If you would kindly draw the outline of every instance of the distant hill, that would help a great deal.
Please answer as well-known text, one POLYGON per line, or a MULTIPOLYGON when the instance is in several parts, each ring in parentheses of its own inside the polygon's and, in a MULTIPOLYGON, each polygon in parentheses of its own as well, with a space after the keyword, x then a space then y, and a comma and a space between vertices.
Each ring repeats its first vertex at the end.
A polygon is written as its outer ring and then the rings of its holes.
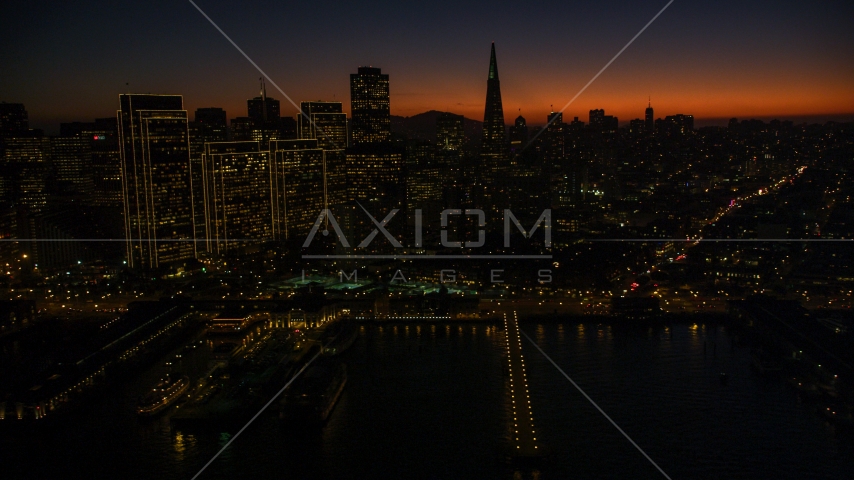
MULTIPOLYGON (((426 112, 408 117, 391 115, 391 126, 392 132, 402 134, 412 139, 418 139, 432 141, 436 141, 436 122, 438 117, 444 112, 433 110, 426 112)), ((466 118, 463 123, 468 145, 475 145, 480 144, 482 128, 482 122, 466 118)))

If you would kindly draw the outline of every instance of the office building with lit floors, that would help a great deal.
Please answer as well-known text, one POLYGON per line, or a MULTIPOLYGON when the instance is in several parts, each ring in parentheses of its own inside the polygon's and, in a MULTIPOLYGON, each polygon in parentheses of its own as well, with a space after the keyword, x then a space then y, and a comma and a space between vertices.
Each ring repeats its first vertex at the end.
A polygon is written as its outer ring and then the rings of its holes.
POLYGON ((325 150, 336 149, 345 149, 348 145, 348 124, 346 115, 343 111, 343 107, 341 102, 309 101, 300 103, 301 112, 298 118, 298 129, 299 139, 316 139, 319 146, 325 150))
POLYGON ((352 127, 351 136, 353 145, 374 144, 388 142, 391 137, 391 131, 389 85, 389 74, 382 74, 381 68, 365 67, 358 67, 358 73, 350 75, 352 127))
POLYGON ((376 201, 384 198, 388 200, 384 202, 390 205, 401 205, 393 201, 403 199, 394 197, 402 193, 403 177, 403 151, 389 144, 380 146, 360 147, 351 147, 346 152, 348 200, 361 201, 376 201))
POLYGON ((273 233, 276 240, 290 240, 296 238, 301 242, 305 239, 318 216, 325 207, 325 182, 324 151, 318 147, 316 140, 280 140, 271 142, 271 173, 273 233))
POLYGON ((188 131, 187 112, 183 108, 182 95, 121 94, 118 113, 119 141, 121 157, 123 210, 128 266, 132 268, 153 269, 172 266, 194 257, 196 253, 194 238, 188 131))
MULTIPOLYGON (((357 238, 364 238, 375 228, 363 208, 380 221, 394 209, 406 210, 406 185, 403 173, 403 163, 404 151, 388 143, 379 145, 364 145, 348 148, 346 154, 346 164, 347 202, 343 208, 337 208, 338 211, 344 211, 348 216, 341 223, 346 224, 348 237, 357 238)), ((406 222, 401 214, 396 222, 392 222, 388 229, 392 233, 405 226, 406 222)), ((373 242, 374 244, 387 245, 387 243, 373 242)))
POLYGON ((305 140, 316 140, 318 148, 322 149, 324 155, 325 177, 325 205, 330 207, 334 211, 342 208, 348 201, 348 193, 346 173, 346 155, 345 150, 348 144, 348 121, 341 102, 310 101, 300 103, 301 113, 298 117, 299 138, 305 140))
POLYGON ((270 153, 262 148, 258 141, 239 142, 215 142, 206 144, 202 160, 202 170, 205 204, 205 249, 216 255, 249 250, 260 247, 264 242, 273 240, 270 180, 270 153))

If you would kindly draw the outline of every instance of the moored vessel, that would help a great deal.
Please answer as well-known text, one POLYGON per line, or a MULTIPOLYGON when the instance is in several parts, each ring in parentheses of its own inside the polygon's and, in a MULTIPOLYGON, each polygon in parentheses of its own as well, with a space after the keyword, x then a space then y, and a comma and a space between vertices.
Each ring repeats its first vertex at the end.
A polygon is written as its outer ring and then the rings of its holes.
POLYGON ((189 377, 185 375, 173 375, 167 374, 166 377, 162 378, 154 388, 139 401, 137 408, 137 414, 141 416, 149 416, 154 415, 164 410, 174 403, 186 392, 190 385, 189 377))

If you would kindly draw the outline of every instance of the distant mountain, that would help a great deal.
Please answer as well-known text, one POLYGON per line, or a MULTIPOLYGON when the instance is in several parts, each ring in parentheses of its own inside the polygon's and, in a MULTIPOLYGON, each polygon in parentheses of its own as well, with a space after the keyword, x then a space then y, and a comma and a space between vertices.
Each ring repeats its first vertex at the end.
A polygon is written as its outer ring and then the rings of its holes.
MULTIPOLYGON (((426 112, 408 117, 391 115, 391 126, 392 132, 401 134, 413 139, 418 139, 430 141, 436 141, 436 122, 438 117, 445 112, 433 110, 426 112)), ((465 118, 464 123, 464 128, 468 145, 475 145, 480 143, 483 122, 465 118)))

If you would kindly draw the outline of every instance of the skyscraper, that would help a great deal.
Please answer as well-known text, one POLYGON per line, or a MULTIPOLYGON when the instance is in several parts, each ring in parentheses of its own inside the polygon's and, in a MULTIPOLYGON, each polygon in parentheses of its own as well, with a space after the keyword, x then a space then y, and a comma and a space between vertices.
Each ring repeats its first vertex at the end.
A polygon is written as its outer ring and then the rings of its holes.
POLYGON ((262 78, 261 88, 259 96, 252 99, 247 100, 248 117, 252 119, 259 126, 269 123, 278 123, 280 116, 280 102, 266 95, 266 88, 262 78))
POLYGON ((511 147, 515 150, 519 150, 524 147, 528 140, 528 129, 526 123, 526 119, 520 114, 515 120, 514 125, 510 129, 510 139, 511 147))
POLYGON ((117 123, 117 117, 95 119, 93 130, 84 131, 83 134, 91 138, 91 172, 93 183, 93 193, 89 203, 98 206, 122 207, 122 189, 121 156, 118 138, 117 123))
POLYGON ((507 195, 507 187, 512 177, 510 170, 510 157, 507 143, 499 78, 494 42, 491 46, 490 63, 489 67, 482 134, 480 166, 467 174, 469 178, 465 180, 470 186, 469 199, 481 209, 486 211, 488 217, 497 217, 503 209, 510 205, 507 195))
POLYGON ((300 102, 301 113, 298 118, 299 132, 299 138, 305 140, 317 140, 317 146, 323 150, 324 157, 325 173, 326 196, 325 203, 332 208, 347 201, 346 159, 345 150, 347 146, 347 118, 343 111, 341 102, 312 101, 314 102, 300 102))
POLYGON ((342 150, 347 147, 347 121, 346 116, 343 112, 341 102, 310 101, 312 102, 300 102, 301 115, 299 115, 299 139, 316 139, 319 146, 325 150, 342 150))
POLYGON ((272 240, 272 224, 269 153, 256 141, 241 142, 206 142, 202 161, 205 198, 206 246, 209 252, 218 254, 260 244, 261 241, 272 240))
POLYGON ((212 139, 207 141, 224 141, 227 137, 227 116, 226 111, 221 108, 213 107, 201 108, 196 109, 194 117, 194 122, 204 127, 201 132, 205 139, 212 139))
POLYGON ((507 156, 504 118, 496 56, 494 43, 492 43, 490 61, 482 136, 482 146, 481 151, 487 172, 493 174, 493 179, 505 170, 505 164, 507 156))
POLYGON ((436 120, 437 142, 438 147, 443 150, 450 150, 455 151, 460 150, 465 142, 464 121, 464 116, 446 112, 439 115, 436 120))
POLYGON ((7 199, 25 208, 26 212, 32 215, 36 215, 44 211, 47 204, 47 181, 50 171, 50 158, 51 148, 50 139, 37 132, 33 132, 25 135, 21 135, 5 139, 5 155, 2 164, 2 183, 0 183, 0 192, 7 199))
POLYGON ((389 206, 396 207, 402 205, 405 199, 403 177, 403 152, 389 144, 379 147, 368 148, 365 146, 349 148, 346 152, 347 183, 348 199, 360 201, 379 201, 389 206))
POLYGON ((183 108, 183 98, 179 95, 121 94, 120 107, 117 113, 122 163, 122 184, 128 266, 132 268, 156 268, 191 258, 195 255, 187 113, 183 108))
POLYGON ((272 191, 273 234, 277 240, 286 240, 296 238, 305 238, 319 214, 326 207, 326 173, 323 150, 319 147, 316 139, 305 140, 279 140, 270 142, 272 191))
POLYGON ((654 132, 654 111, 651 105, 651 98, 645 111, 645 127, 647 132, 654 132))
POLYGON ((22 133, 28 131, 28 114, 23 104, 0 102, 0 137, 14 136, 22 133))
POLYGON ((610 115, 605 115, 604 109, 594 109, 589 111, 589 126, 590 130, 596 133, 608 133, 613 134, 617 132, 618 128, 618 118, 610 115))
MULTIPOLYGON (((194 121, 188 124, 189 134, 191 184, 199 187, 203 186, 202 168, 202 159, 206 143, 217 142, 226 142, 228 138, 227 112, 221 108, 213 107, 197 108, 194 115, 194 121)), ((192 193, 193 197, 194 227, 196 238, 207 238, 206 229, 204 188, 194 188, 192 193)), ((246 137, 241 140, 251 140, 251 125, 246 133, 246 137)))
POLYGON ((350 75, 352 129, 352 145, 384 143, 390 140, 391 132, 389 90, 389 74, 381 74, 381 68, 363 67, 358 67, 358 73, 350 75))
POLYGON ((91 167, 92 145, 92 137, 83 135, 81 134, 70 136, 51 137, 51 156, 53 164, 56 183, 62 194, 92 195, 94 186, 91 167))

